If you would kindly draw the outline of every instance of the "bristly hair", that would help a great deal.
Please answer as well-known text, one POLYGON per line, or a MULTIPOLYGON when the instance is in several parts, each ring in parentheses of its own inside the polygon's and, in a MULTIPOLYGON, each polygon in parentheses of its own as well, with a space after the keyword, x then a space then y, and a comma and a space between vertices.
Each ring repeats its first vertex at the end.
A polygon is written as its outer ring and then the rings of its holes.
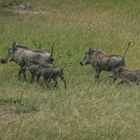
POLYGON ((36 52, 39 52, 44 53, 44 51, 39 49, 31 48, 27 48, 29 47, 19 45, 15 43, 15 47, 24 49, 29 50, 36 52))

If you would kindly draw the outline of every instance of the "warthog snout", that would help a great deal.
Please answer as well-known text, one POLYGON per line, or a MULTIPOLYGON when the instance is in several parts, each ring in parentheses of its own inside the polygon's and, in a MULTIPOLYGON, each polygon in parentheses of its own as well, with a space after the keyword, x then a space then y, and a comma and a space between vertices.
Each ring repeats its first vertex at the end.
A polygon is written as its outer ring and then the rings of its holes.
POLYGON ((83 66, 84 66, 83 62, 81 61, 80 60, 80 65, 83 66))
POLYGON ((0 60, 0 62, 3 64, 8 63, 11 59, 11 57, 7 57, 7 56, 3 58, 0 60))
POLYGON ((7 62, 3 59, 0 59, 0 63, 4 64, 5 63, 7 62))

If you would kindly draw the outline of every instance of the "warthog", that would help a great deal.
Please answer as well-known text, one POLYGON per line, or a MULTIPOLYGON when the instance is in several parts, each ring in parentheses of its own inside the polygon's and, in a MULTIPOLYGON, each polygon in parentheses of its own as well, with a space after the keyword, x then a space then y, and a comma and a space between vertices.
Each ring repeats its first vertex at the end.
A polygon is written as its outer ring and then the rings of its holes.
POLYGON ((129 83, 129 81, 134 82, 136 82, 137 86, 139 84, 140 80, 140 69, 134 70, 127 69, 123 67, 117 67, 119 68, 115 69, 114 74, 114 83, 117 79, 118 78, 122 79, 121 80, 119 83, 119 84, 127 82, 125 83, 129 83))
POLYGON ((28 66, 31 62, 32 60, 37 59, 42 61, 47 62, 51 64, 54 60, 52 57, 52 53, 49 53, 39 49, 35 49, 29 48, 19 45, 15 43, 14 42, 11 48, 9 48, 8 53, 5 57, 1 59, 1 63, 3 63, 4 64, 10 62, 8 61, 13 61, 20 66, 19 75, 19 79, 21 78, 21 74, 23 74, 24 78, 26 78, 26 70, 25 66, 28 66), (24 70, 23 68, 24 66, 24 70))
POLYGON ((44 63, 37 61, 39 62, 34 62, 36 63, 32 62, 28 67, 29 72, 30 71, 32 75, 31 82, 33 82, 35 78, 36 77, 37 77, 37 81, 39 80, 40 76, 42 76, 47 85, 48 87, 48 85, 51 81, 52 79, 55 82, 54 87, 56 87, 58 83, 57 80, 60 77, 64 84, 66 90, 67 87, 66 82, 66 80, 64 78, 64 72, 62 68, 54 67, 54 66, 50 64, 44 63))
POLYGON ((40 73, 40 69, 41 67, 50 68, 54 68, 55 66, 49 63, 39 60, 36 59, 34 60, 27 66, 23 67, 23 69, 28 69, 31 73, 32 77, 31 78, 31 84, 35 79, 36 77, 37 79, 36 78, 37 82, 39 81, 41 74, 40 73))
POLYGON ((88 52, 85 52, 85 56, 83 60, 80 63, 80 65, 85 66, 83 65, 91 64, 93 68, 95 68, 96 73, 95 78, 98 79, 99 79, 99 76, 102 71, 109 71, 113 72, 117 67, 121 66, 125 66, 125 57, 128 49, 130 45, 130 41, 128 44, 128 46, 123 57, 119 55, 109 55, 102 53, 102 52, 95 49, 90 48, 88 52))

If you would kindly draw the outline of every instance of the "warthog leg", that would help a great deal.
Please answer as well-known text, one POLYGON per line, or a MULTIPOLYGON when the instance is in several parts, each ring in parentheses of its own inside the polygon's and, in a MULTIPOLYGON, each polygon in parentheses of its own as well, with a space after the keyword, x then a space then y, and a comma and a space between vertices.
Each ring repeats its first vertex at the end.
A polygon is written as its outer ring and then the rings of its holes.
POLYGON ((114 78, 115 74, 113 70, 112 75, 110 75, 110 78, 114 78))
POLYGON ((139 79, 136 84, 137 85, 139 85, 139 79))
POLYGON ((21 76, 22 70, 21 68, 18 73, 18 79, 21 80, 21 76))
POLYGON ((21 74, 23 74, 23 77, 25 81, 26 79, 26 69, 21 68, 18 73, 18 79, 21 80, 21 74))
POLYGON ((113 82, 114 84, 117 79, 117 77, 113 77, 113 82))
POLYGON ((51 79, 52 78, 48 78, 44 77, 44 81, 46 86, 47 86, 48 89, 51 89, 50 85, 51 79))
POLYGON ((95 78, 97 80, 99 80, 99 73, 96 73, 95 78))
POLYGON ((54 84, 53 88, 57 87, 58 83, 57 78, 53 78, 54 82, 54 84))
POLYGON ((101 71, 97 69, 96 71, 95 78, 96 81, 99 81, 99 79, 101 71))
POLYGON ((99 79, 101 71, 99 67, 97 66, 95 70, 96 70, 95 79, 97 81, 99 81, 99 79))
POLYGON ((39 81, 41 74, 40 72, 37 76, 36 81, 37 83, 39 81))
POLYGON ((35 78, 35 72, 33 72, 31 76, 31 83, 33 83, 35 78))
POLYGON ((130 83, 126 80, 122 80, 117 84, 119 85, 125 83, 129 85, 130 87, 130 83))
POLYGON ((67 87, 66 81, 63 76, 61 77, 60 77, 64 84, 65 90, 67 87))

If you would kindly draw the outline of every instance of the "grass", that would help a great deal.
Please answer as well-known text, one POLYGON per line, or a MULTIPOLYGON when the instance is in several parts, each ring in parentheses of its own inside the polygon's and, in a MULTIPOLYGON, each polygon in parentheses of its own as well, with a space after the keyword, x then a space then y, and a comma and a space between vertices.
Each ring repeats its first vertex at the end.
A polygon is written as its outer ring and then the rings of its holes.
MULTIPOLYGON (((50 0, 29 0, 34 11, 23 14, 17 14, 10 12, 6 12, 0 8, 0 43, 0 58, 7 54, 7 50, 12 42, 16 41, 27 46, 37 48, 41 48, 50 52, 53 42, 55 42, 54 50, 55 64, 61 67, 65 66, 65 74, 69 88, 65 91, 63 84, 60 80, 58 89, 52 91, 40 87, 37 83, 31 84, 29 83, 30 75, 28 72, 28 81, 17 81, 18 66, 12 62, 4 65, 0 64, 0 115, 0 139, 9 140, 9 139, 18 140, 22 139, 31 140, 85 140, 139 140, 140 120, 140 87, 132 83, 130 87, 124 84, 118 87, 109 78, 109 73, 105 72, 101 74, 101 83, 95 83, 94 78, 95 71, 89 66, 81 67, 79 64, 80 60, 83 59, 85 51, 87 51, 90 47, 99 49, 109 54, 118 54, 123 55, 129 41, 133 42, 126 56, 127 68, 140 68, 139 58, 140 34, 139 36, 140 29, 139 6, 140 2, 137 0, 132 1, 128 0, 117 1, 115 0, 108 0, 104 1, 100 0, 86 0, 88 1, 80 0, 75 1, 73 0, 50 0), (10 105, 13 106, 15 101, 19 100, 21 98, 21 104, 16 104, 16 111, 10 111, 5 113, 3 108, 6 104, 10 109, 10 105), (45 11, 43 15, 41 11, 45 11)), ((23 3, 27 1, 22 1, 23 3)))

